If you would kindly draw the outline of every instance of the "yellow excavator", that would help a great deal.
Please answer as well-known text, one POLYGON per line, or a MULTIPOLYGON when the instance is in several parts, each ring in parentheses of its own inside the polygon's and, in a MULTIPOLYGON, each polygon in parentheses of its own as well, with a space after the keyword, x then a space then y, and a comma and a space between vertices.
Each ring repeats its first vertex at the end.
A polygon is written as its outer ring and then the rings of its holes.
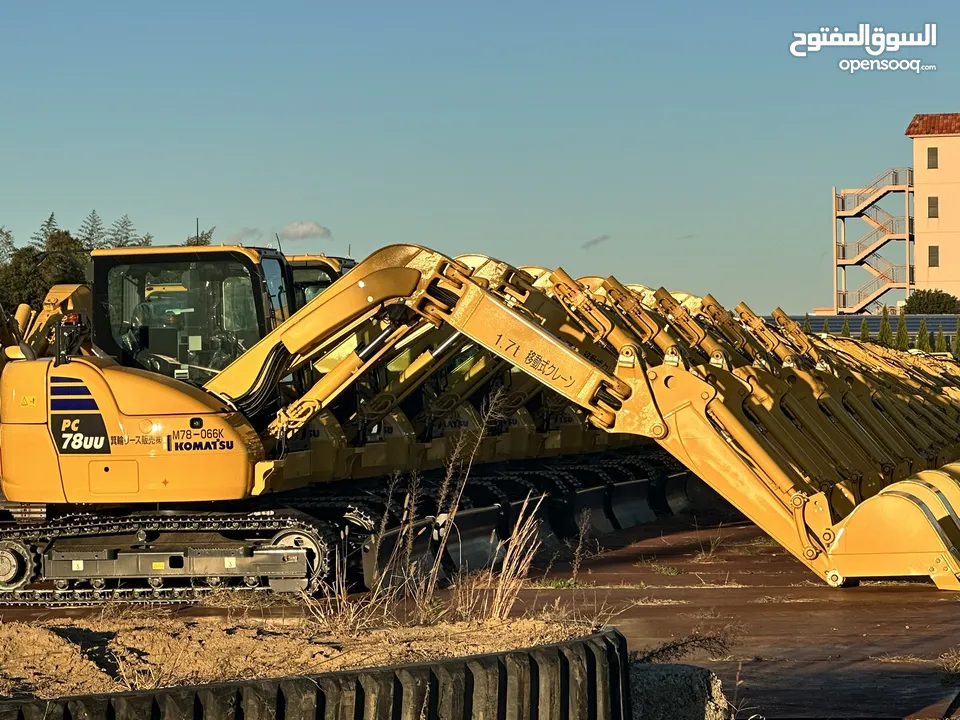
MULTIPOLYGON (((675 491, 667 502, 664 489, 689 473, 661 463, 666 454, 647 441, 643 456, 608 453, 610 434, 590 428, 582 412, 554 394, 539 395, 540 383, 530 377, 507 397, 504 419, 489 428, 473 463, 471 495, 481 495, 473 507, 459 511, 453 557, 466 557, 470 536, 486 539, 471 545, 486 559, 494 523, 509 535, 503 507, 522 505, 522 493, 504 493, 504 486, 529 489, 531 478, 516 473, 535 470, 531 481, 551 490, 552 523, 563 533, 579 533, 573 518, 588 509, 591 524, 598 532, 631 526, 677 508, 675 491), (484 482, 475 466, 488 463, 495 482, 484 482), (552 460, 571 458, 561 469, 552 460), (560 483, 566 500, 557 499, 560 483)), ((394 471, 429 471, 445 464, 460 431, 476 430, 481 408, 495 386, 512 387, 516 369, 501 360, 496 361, 447 327, 439 329, 428 327, 403 343, 370 374, 382 376, 352 383, 351 391, 361 389, 366 404, 362 412, 348 408, 347 393, 340 393, 335 414, 329 407, 308 426, 311 482, 387 476, 394 471)), ((287 304, 303 305, 305 284, 321 290, 355 261, 321 255, 286 256, 287 273, 278 271, 279 254, 272 250, 222 246, 197 249, 161 248, 95 251, 91 286, 54 287, 27 332, 27 339, 42 356, 57 313, 94 304, 123 318, 133 316, 140 347, 158 343, 179 333, 179 354, 125 353, 106 323, 94 324, 94 339, 123 364, 149 369, 189 380, 187 342, 182 336, 195 305, 199 276, 186 277, 170 263, 200 259, 209 276, 217 266, 235 267, 237 255, 247 258, 252 276, 283 278, 296 294, 287 304), (157 287, 179 298, 180 305, 164 317, 154 312, 154 329, 139 319, 157 287), (129 295, 122 303, 108 301, 120 279, 129 295), (172 292, 189 284, 195 294, 172 292), (156 284, 172 280, 181 279, 181 285, 156 284)), ((517 283, 520 272, 480 255, 459 258, 506 297, 507 274, 517 283)), ((359 342, 367 342, 381 331, 368 325, 307 371, 316 381, 359 342)), ((262 315, 268 320, 287 311, 266 304, 262 315)), ((210 287, 222 295, 236 284, 228 279, 222 288, 215 283, 210 287)), ((122 326, 124 345, 130 345, 130 328, 122 326)), ((565 333, 562 311, 552 319, 565 333)), ((207 365, 202 380, 220 371, 207 365)), ((551 524, 543 517, 540 525, 548 536, 551 524)), ((218 330, 203 330, 211 337, 223 334, 218 330)), ((265 325, 258 325, 259 338, 268 331, 265 325)))
MULTIPOLYGON (((350 390, 379 370, 399 383, 447 352, 446 342, 469 341, 475 353, 464 373, 440 372, 459 381, 457 408, 468 398, 472 377, 535 380, 539 387, 519 400, 555 397, 578 408, 586 424, 611 435, 653 440, 833 587, 875 577, 929 577, 941 588, 960 589, 960 471, 960 407, 956 364, 940 358, 880 351, 853 340, 806 335, 779 309, 770 324, 742 304, 730 313, 710 296, 699 297, 596 277, 574 279, 561 269, 519 268, 476 256, 454 259, 418 246, 394 245, 375 252, 298 309, 285 283, 285 258, 236 252, 233 262, 212 264, 176 249, 117 255, 94 263, 92 328, 75 298, 35 318, 55 329, 42 354, 20 340, 30 314, 21 308, 4 326, 4 365, 0 381, 0 452, 4 492, 18 521, 0 530, 0 590, 17 600, 85 599, 141 593, 178 597, 221 584, 289 590, 313 589, 328 570, 330 549, 345 527, 367 523, 366 507, 333 482, 321 493, 305 430, 324 417, 352 424, 371 408, 382 413, 398 394, 388 393, 387 402, 337 407, 350 390), (146 284, 175 284, 177 275, 199 294, 172 333, 153 334, 153 327, 134 320, 146 284), (432 341, 391 376, 388 364, 425 337, 432 341), (51 591, 26 588, 37 579, 54 583, 51 591)), ((489 493, 498 491, 538 473, 488 475, 489 493)), ((577 496, 582 489, 555 470, 549 478, 563 497, 577 496)))

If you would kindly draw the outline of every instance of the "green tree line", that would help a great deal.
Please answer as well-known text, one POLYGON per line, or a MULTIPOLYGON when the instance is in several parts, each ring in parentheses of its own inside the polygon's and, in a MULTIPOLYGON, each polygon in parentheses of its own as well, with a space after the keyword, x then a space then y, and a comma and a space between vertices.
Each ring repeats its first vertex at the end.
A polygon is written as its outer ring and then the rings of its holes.
MULTIPOLYGON (((880 327, 876 338, 871 337, 866 318, 862 319, 859 330, 859 341, 864 342, 874 342, 885 347, 905 351, 914 348, 922 352, 951 352, 960 358, 960 318, 958 318, 958 330, 955 334, 952 349, 948 344, 943 329, 942 323, 938 324, 937 331, 932 333, 924 317, 921 321, 916 337, 911 340, 905 322, 906 307, 901 307, 896 332, 893 331, 888 310, 885 306, 882 312, 880 327)), ((852 337, 849 318, 845 318, 840 333, 841 337, 852 337)), ((810 314, 806 314, 803 326, 805 332, 811 332, 810 314)), ((830 329, 825 318, 822 333, 830 335, 830 329)), ((940 307, 960 310, 960 308, 945 303, 940 307)), ((947 313, 929 313, 933 314, 949 314, 947 313)))
MULTIPOLYGON (((0 224, 0 306, 12 313, 19 304, 26 303, 37 309, 51 286, 58 284, 85 283, 90 250, 96 249, 152 246, 155 240, 150 233, 140 233, 128 215, 123 215, 108 226, 103 222, 96 210, 92 210, 75 231, 60 227, 53 211, 23 246, 18 246, 12 232, 0 224)), ((185 238, 183 245, 211 245, 214 227, 185 238)))

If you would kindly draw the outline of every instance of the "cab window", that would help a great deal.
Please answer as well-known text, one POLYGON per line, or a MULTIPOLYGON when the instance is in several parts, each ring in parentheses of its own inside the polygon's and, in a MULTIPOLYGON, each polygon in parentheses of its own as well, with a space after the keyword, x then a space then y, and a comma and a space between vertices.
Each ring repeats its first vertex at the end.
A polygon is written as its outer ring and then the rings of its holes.
POLYGON ((219 258, 204 262, 167 260, 157 256, 109 265, 104 276, 94 281, 106 283, 106 302, 99 317, 94 318, 95 343, 125 364, 135 363, 147 369, 200 384, 208 380, 257 342, 261 336, 253 279, 246 265, 236 260, 219 258))
POLYGON ((320 294, 335 281, 328 270, 317 267, 293 267, 293 278, 297 294, 298 302, 301 307, 320 294))
POLYGON ((275 326, 283 322, 290 316, 290 312, 287 289, 282 266, 277 259, 266 259, 262 263, 269 301, 275 320, 275 326))

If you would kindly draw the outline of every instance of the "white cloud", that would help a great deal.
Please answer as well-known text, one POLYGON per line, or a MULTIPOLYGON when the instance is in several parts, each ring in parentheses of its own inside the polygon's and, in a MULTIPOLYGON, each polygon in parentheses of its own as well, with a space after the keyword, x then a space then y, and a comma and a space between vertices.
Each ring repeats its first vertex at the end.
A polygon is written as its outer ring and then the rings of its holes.
POLYGON ((239 243, 249 238, 255 240, 255 241, 261 239, 263 235, 262 231, 257 228, 251 227, 243 227, 229 236, 228 243, 239 243))
POLYGON ((296 221, 288 224, 280 230, 279 235, 281 239, 298 240, 312 238, 331 238, 332 234, 330 230, 315 221, 296 221))

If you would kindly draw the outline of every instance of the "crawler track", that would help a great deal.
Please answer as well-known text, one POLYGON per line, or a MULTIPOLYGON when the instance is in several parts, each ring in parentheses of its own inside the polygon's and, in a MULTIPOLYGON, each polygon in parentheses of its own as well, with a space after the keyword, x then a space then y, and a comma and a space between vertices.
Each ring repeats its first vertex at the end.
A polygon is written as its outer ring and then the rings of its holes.
MULTIPOLYGON (((293 530, 315 537, 325 556, 312 560, 314 570, 306 580, 306 590, 310 592, 318 590, 321 577, 318 571, 327 565, 331 545, 334 540, 333 527, 300 513, 283 513, 267 511, 260 513, 170 513, 117 516, 86 514, 65 516, 44 524, 17 524, 0 529, 0 541, 15 541, 31 551, 31 562, 40 563, 36 547, 72 538, 127 535, 142 533, 185 533, 208 532, 279 533, 285 530, 293 530)), ((161 602, 172 602, 197 599, 216 587, 171 587, 125 588, 121 587, 79 588, 76 581, 51 589, 20 588, 0 590, 0 605, 64 605, 93 604, 119 600, 161 602)), ((236 583, 229 586, 252 591, 258 588, 236 583)))
MULTIPOLYGON (((77 512, 45 521, 0 524, 0 545, 23 549, 32 581, 0 589, 0 606, 66 607, 91 606, 116 601, 159 604, 193 603, 223 586, 246 592, 273 591, 269 576, 246 577, 238 571, 224 573, 210 582, 206 576, 156 573, 122 576, 98 573, 94 553, 132 536, 139 541, 132 552, 143 552, 142 567, 148 552, 158 552, 150 544, 161 537, 165 547, 188 548, 201 533, 225 533, 224 542, 244 543, 262 552, 279 550, 269 540, 288 530, 313 538, 315 549, 302 589, 315 593, 332 570, 338 545, 347 553, 352 581, 369 583, 369 569, 360 562, 385 515, 388 519, 386 539, 393 542, 401 528, 411 524, 403 515, 402 497, 389 498, 386 479, 380 478, 353 484, 348 495, 341 482, 262 499, 253 511, 243 504, 210 511, 170 509, 158 513, 113 511, 77 512), (83 560, 76 574, 63 569, 75 557, 86 557, 94 570, 84 571, 83 560), (84 538, 91 550, 85 555, 64 542, 84 538), (58 571, 41 572, 55 566, 51 554, 59 545, 63 550, 58 571), (95 538, 112 539, 97 546, 95 538)), ((464 519, 475 509, 482 525, 470 527, 466 519, 458 521, 457 537, 449 541, 442 565, 452 575, 466 563, 473 569, 496 561, 497 545, 509 537, 518 507, 528 495, 547 497, 540 520, 543 537, 554 542, 577 535, 579 518, 586 512, 595 533, 621 530, 670 512, 667 477, 678 471, 672 459, 656 447, 650 447, 539 461, 478 466, 468 483, 457 513, 464 519), (613 492, 638 492, 635 498, 621 498, 613 492)), ((434 474, 421 478, 417 554, 436 552, 435 517, 440 501, 442 478, 434 474)))

